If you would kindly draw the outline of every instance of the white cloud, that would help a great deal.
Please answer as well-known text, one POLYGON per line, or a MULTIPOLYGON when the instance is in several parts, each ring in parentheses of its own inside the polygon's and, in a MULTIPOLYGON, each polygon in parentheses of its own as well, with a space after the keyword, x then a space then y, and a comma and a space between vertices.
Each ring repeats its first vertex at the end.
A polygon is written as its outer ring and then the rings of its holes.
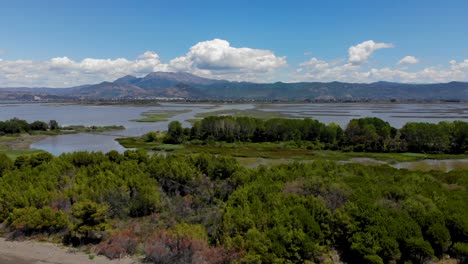
POLYGON ((110 59, 104 59, 86 58, 80 61, 75 61, 67 57, 58 57, 43 61, 20 60, 12 61, 0 60, 0 82, 2 86, 34 86, 63 87, 86 84, 98 83, 104 81, 112 81, 127 74, 142 75, 154 71, 162 71, 167 70, 167 65, 162 63, 156 53, 151 51, 147 51, 135 60, 129 60, 124 58, 110 59))
POLYGON ((419 63, 419 59, 415 58, 417 57, 411 56, 405 56, 405 57, 401 59, 398 63, 398 65, 412 64, 416 64, 419 63))
POLYGON ((133 60, 124 58, 108 59, 86 58, 80 61, 76 61, 65 56, 53 58, 45 61, 38 61, 22 60, 10 61, 0 60, 0 86, 29 86, 66 87, 85 84, 98 83, 104 81, 111 81, 129 74, 141 76, 154 71, 185 71, 207 77, 232 80, 240 80, 263 81, 270 80, 277 69, 288 64, 285 57, 279 57, 269 50, 233 47, 225 40, 216 39, 208 41, 201 42, 193 46, 186 55, 174 59, 167 63, 161 62, 159 55, 153 51, 147 51, 133 60))
POLYGON ((456 81, 468 81, 468 59, 458 62, 451 60, 447 66, 431 67, 427 67, 418 71, 407 71, 407 69, 396 69, 388 67, 364 69, 361 65, 356 65, 349 63, 332 63, 314 58, 306 62, 302 63, 296 72, 295 80, 300 81, 324 81, 363 82, 387 81, 413 83, 432 83, 456 81))
POLYGON ((232 47, 228 41, 219 39, 215 39, 207 41, 200 42, 190 48, 189 52, 185 55, 171 60, 169 64, 170 69, 177 71, 187 71, 209 77, 244 80, 256 78, 262 75, 269 74, 281 67, 287 65, 286 58, 276 56, 272 51, 259 49, 232 47))
POLYGON ((351 46, 348 50, 348 56, 349 54, 348 60, 350 63, 358 65, 363 63, 377 50, 385 48, 392 48, 394 44, 388 43, 377 43, 372 40, 368 40, 354 46, 351 46))
MULTIPOLYGON (((388 67, 377 68, 365 63, 375 50, 394 47, 389 43, 379 43, 369 40, 349 48, 348 53, 348 60, 334 61, 327 61, 314 58, 300 64, 293 76, 294 81, 319 81, 324 82, 335 81, 364 83, 379 81, 385 81, 415 83, 431 83, 457 81, 468 81, 468 59, 458 62, 452 59, 447 65, 429 66, 417 71, 410 71, 405 67, 392 68, 388 67)), ((415 64, 419 63, 419 59, 413 56, 406 56, 399 61, 397 65, 415 64)))
MULTIPOLYGON (((10 60, 0 59, 0 87, 26 86, 33 87, 68 87, 77 85, 98 83, 104 81, 112 81, 128 74, 142 76, 154 71, 185 71, 205 77, 241 81, 272 82, 281 80, 288 81, 317 81, 370 82, 382 80, 400 82, 435 82, 468 81, 468 59, 459 61, 451 60, 447 65, 429 66, 417 71, 411 71, 402 66, 374 68, 371 63, 365 63, 375 50, 392 47, 390 43, 376 43, 370 40, 349 48, 349 57, 330 61, 314 57, 300 64, 297 69, 285 68, 291 70, 287 73, 284 68, 287 64, 286 58, 276 55, 270 50, 248 48, 244 47, 233 47, 227 40, 215 39, 207 41, 200 42, 190 48, 186 54, 175 58, 167 62, 162 62, 158 54, 153 51, 147 51, 134 59, 120 58, 109 59, 87 58, 80 60, 74 60, 66 56, 53 58, 43 61, 21 60, 10 60)), ((406 56, 399 61, 398 65, 402 65, 419 62, 414 56, 406 56)))

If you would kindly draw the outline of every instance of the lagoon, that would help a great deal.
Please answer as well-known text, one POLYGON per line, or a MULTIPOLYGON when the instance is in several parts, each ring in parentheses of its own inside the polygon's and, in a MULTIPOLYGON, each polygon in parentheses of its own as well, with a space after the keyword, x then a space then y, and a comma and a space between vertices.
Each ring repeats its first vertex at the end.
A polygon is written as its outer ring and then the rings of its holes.
POLYGON ((56 155, 66 152, 81 151, 100 151, 107 152, 111 150, 117 150, 122 153, 125 149, 114 140, 119 137, 137 136, 142 135, 150 131, 162 131, 167 129, 168 123, 174 120, 178 120, 185 126, 190 126, 189 120, 195 118, 198 113, 212 112, 222 110, 245 110, 254 109, 265 111, 282 113, 288 116, 299 118, 309 117, 328 124, 334 122, 344 127, 352 118, 371 117, 377 117, 389 122, 392 126, 400 128, 407 122, 429 122, 436 123, 442 121, 464 120, 468 122, 468 104, 458 103, 417 103, 413 104, 389 103, 318 103, 296 104, 197 104, 175 103, 161 103, 157 106, 99 105, 47 104, 0 104, 0 120, 5 120, 16 117, 32 122, 36 120, 46 121, 54 119, 58 121, 60 125, 81 125, 90 126, 121 125, 127 128, 121 131, 109 131, 101 133, 84 133, 68 135, 51 136, 41 141, 32 144, 31 147, 44 150, 56 155), (131 121, 141 118, 141 113, 149 111, 166 111, 178 110, 189 110, 191 111, 171 117, 168 121, 152 123, 138 122, 131 121))

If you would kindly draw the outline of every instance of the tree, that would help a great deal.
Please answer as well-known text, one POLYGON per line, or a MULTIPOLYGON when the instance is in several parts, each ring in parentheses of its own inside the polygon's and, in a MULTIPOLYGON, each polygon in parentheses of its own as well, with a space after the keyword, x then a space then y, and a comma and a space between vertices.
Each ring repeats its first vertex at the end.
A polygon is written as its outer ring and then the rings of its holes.
POLYGON ((75 227, 74 225, 75 236, 81 241, 97 241, 101 240, 103 236, 103 232, 108 227, 107 222, 108 221, 107 212, 109 208, 106 204, 99 204, 89 200, 84 200, 73 205, 71 213, 75 220, 75 227))
POLYGON ((58 122, 55 120, 50 120, 49 123, 49 129, 52 130, 58 130, 60 128, 58 122))
POLYGON ((396 129, 391 127, 389 123, 382 120, 378 118, 374 118, 368 117, 368 118, 353 119, 349 123, 345 131, 345 133, 347 144, 353 147, 355 151, 371 151, 378 152, 387 151, 386 143, 390 140, 393 133, 396 133, 396 129))
POLYGON ((447 228, 443 224, 439 223, 433 223, 428 229, 426 233, 429 240, 437 256, 442 256, 444 252, 446 252, 449 246, 451 245, 450 234, 447 228))
POLYGON ((68 228, 70 224, 67 216, 61 211, 54 210, 47 206, 39 209, 32 207, 21 208, 13 210, 8 219, 8 224, 17 231, 24 233, 26 235, 30 235, 36 232, 45 232, 49 234, 55 233, 63 230, 68 228))
POLYGON ((35 121, 29 125, 29 130, 40 131, 46 131, 48 128, 48 124, 42 121, 35 121))
POLYGON ((404 253, 408 255, 410 259, 414 260, 417 263, 424 263, 426 259, 430 258, 434 255, 434 251, 431 246, 429 242, 426 241, 422 238, 418 238, 414 237, 406 240, 404 246, 404 253))
POLYGON ((174 144, 182 144, 185 138, 183 132, 184 131, 180 122, 178 121, 171 121, 168 126, 168 130, 167 135, 164 140, 165 143, 174 144))

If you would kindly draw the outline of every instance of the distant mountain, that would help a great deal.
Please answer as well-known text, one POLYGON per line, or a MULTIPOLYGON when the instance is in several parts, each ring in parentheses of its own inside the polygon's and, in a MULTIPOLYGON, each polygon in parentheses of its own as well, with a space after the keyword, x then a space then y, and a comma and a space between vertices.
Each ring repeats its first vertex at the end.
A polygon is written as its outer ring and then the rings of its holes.
POLYGON ((105 98, 128 97, 138 97, 150 95, 147 91, 137 86, 125 83, 111 82, 101 82, 103 83, 88 86, 77 89, 72 95, 81 97, 94 98, 105 98))
POLYGON ((237 100, 241 99, 250 100, 342 100, 346 101, 361 100, 455 100, 468 101, 468 83, 462 82, 439 83, 433 84, 409 84, 388 82, 360 83, 328 82, 330 83, 314 82, 282 83, 283 82, 269 83, 234 82, 210 79, 183 72, 153 72, 141 78, 130 75, 125 76, 112 82, 105 82, 98 84, 56 89, 50 88, 5 88, 0 90, 4 98, 11 98, 15 93, 23 98, 30 96, 38 95, 47 98, 48 96, 70 98, 107 99, 130 98, 150 98, 159 97, 192 99, 237 100))
POLYGON ((149 74, 142 78, 138 78, 134 76, 128 75, 117 80, 113 83, 126 83, 134 85, 148 90, 160 88, 165 88, 172 87, 176 85, 181 83, 195 85, 210 85, 218 83, 229 83, 226 81, 214 80, 201 77, 189 73, 181 72, 154 72, 149 74))
POLYGON ((175 73, 169 72, 154 72, 140 78, 130 75, 125 76, 112 82, 105 82, 95 85, 91 85, 81 89, 74 93, 80 97, 97 98, 120 98, 143 97, 157 97, 180 98, 198 98, 205 97, 206 93, 194 86, 203 86, 227 82, 225 81, 213 80, 182 72, 175 73))

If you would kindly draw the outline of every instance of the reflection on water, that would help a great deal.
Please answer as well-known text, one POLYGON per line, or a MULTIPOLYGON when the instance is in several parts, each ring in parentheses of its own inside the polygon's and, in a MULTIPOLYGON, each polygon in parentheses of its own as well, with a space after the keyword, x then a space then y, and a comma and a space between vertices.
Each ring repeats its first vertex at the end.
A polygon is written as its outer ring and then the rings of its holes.
MULTIPOLYGON (((61 135, 47 138, 41 141, 31 144, 31 148, 41 149, 56 155, 67 152, 80 151, 98 151, 107 152, 111 150, 115 150, 122 152, 126 150, 115 139, 119 137, 139 136, 152 131, 165 131, 170 121, 179 120, 183 126, 191 126, 186 120, 195 118, 195 114, 213 111, 231 109, 241 109, 241 110, 254 108, 254 106, 249 104, 239 105, 223 105, 216 107, 213 105, 202 105, 174 104, 166 103, 156 107, 134 107, 120 106, 116 107, 112 106, 85 107, 85 109, 77 108, 74 106, 70 109, 66 108, 62 110, 65 115, 69 114, 73 116, 77 115, 74 111, 81 112, 78 124, 87 125, 123 125, 127 129, 119 131, 111 131, 100 133, 84 133, 68 135, 61 135), (136 122, 130 120, 141 118, 140 114, 149 110, 188 110, 192 111, 171 117, 168 121, 162 122, 136 122)), ((60 120, 65 118, 59 115, 57 119, 60 124, 64 124, 60 120)), ((46 120, 40 118, 34 120, 46 120)), ((74 123, 68 119, 67 122, 74 123)), ((32 120, 30 116, 28 120, 32 120)))
POLYGON ((116 150, 120 152, 125 151, 125 148, 121 146, 118 142, 113 139, 118 138, 114 136, 84 133, 78 133, 80 134, 62 135, 48 137, 43 140, 32 144, 30 147, 44 150, 55 155, 59 155, 62 153, 78 151, 97 151, 108 152, 112 150, 116 150))
POLYGON ((313 103, 311 104, 285 104, 265 105, 260 109, 266 111, 279 111, 294 117, 309 117, 328 124, 333 122, 343 127, 345 127, 350 120, 355 118, 370 117, 375 117, 380 118, 388 122, 393 126, 400 129, 406 122, 424 122, 437 123, 441 121, 448 121, 461 120, 468 121, 468 105, 461 103, 424 103, 411 104, 405 103, 403 104, 395 103, 313 103))
MULTIPOLYGON (((165 131, 169 122, 177 119, 185 126, 191 126, 186 120, 194 118, 197 113, 236 109, 244 110, 257 108, 259 110, 280 112, 293 117, 309 117, 328 124, 334 122, 344 127, 352 118, 371 117, 377 117, 389 122, 393 126, 398 128, 411 121, 418 122, 434 122, 459 120, 468 121, 468 105, 459 103, 403 104, 342 103, 310 104, 268 104, 264 105, 244 104, 224 104, 218 105, 206 104, 161 103, 161 106, 101 106, 58 104, 0 104, 0 121, 16 117, 32 122, 38 120, 46 121, 54 119, 58 121, 60 125, 80 125, 93 126, 120 125, 125 126, 126 130, 108 132, 97 134, 86 134, 64 135, 49 137, 42 141, 35 143, 30 147, 46 150, 58 156, 60 153, 80 150, 99 151, 108 151, 114 149, 121 151, 125 150, 114 139, 118 137, 137 136, 142 135, 150 131, 165 131), (159 111, 170 110, 190 110, 192 111, 174 116, 169 121, 153 123, 136 122, 130 121, 141 118, 140 113, 155 110, 159 111)), ((427 164, 420 164, 421 167, 430 166, 427 164)), ((454 164, 444 166, 459 166, 454 164)))

